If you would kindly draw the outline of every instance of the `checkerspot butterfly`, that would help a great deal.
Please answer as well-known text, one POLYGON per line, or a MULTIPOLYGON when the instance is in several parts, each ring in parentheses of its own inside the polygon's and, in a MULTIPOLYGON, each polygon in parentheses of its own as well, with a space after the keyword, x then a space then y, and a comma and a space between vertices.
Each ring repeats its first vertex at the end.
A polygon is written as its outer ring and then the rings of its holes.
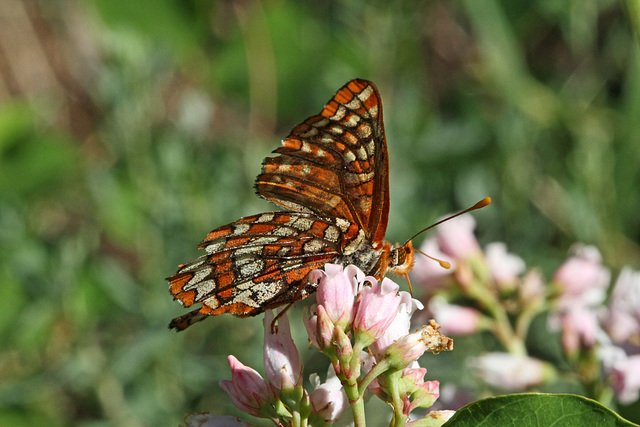
POLYGON ((319 114, 309 118, 294 128, 281 147, 273 151, 279 156, 266 158, 254 185, 258 195, 286 209, 245 217, 212 231, 198 247, 208 253, 181 266, 176 274, 169 278, 171 294, 186 307, 200 302, 201 307, 171 321, 170 328, 181 330, 208 316, 229 313, 239 316, 252 316, 279 305, 290 304, 315 292, 317 284, 307 281, 308 273, 329 263, 357 265, 366 273, 380 279, 389 271, 405 276, 413 266, 414 254, 411 242, 392 245, 384 240, 389 210, 388 158, 380 95, 374 84, 366 80, 356 79, 349 82, 338 91, 319 114))

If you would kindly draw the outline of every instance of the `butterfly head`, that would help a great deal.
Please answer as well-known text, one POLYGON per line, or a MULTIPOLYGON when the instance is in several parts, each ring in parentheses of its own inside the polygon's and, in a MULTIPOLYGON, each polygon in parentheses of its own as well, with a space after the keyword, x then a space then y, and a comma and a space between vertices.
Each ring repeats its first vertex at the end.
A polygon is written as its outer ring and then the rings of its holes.
POLYGON ((397 243, 392 247, 390 249, 390 256, 389 271, 397 275, 404 277, 410 272, 414 264, 414 250, 411 241, 407 241, 404 245, 397 243))

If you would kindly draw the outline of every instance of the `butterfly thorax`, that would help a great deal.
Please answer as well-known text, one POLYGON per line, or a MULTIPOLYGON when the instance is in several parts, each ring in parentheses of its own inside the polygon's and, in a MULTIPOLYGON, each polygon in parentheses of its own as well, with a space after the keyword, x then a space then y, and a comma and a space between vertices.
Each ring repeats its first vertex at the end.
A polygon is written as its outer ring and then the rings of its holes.
POLYGON ((398 242, 394 245, 387 241, 383 241, 380 248, 377 249, 365 239, 359 242, 358 248, 350 252, 343 252, 342 256, 335 260, 336 263, 346 266, 350 264, 356 265, 368 275, 374 276, 377 280, 381 280, 389 272, 401 276, 406 276, 413 266, 414 262, 414 253, 411 241, 410 241, 401 246, 398 242))

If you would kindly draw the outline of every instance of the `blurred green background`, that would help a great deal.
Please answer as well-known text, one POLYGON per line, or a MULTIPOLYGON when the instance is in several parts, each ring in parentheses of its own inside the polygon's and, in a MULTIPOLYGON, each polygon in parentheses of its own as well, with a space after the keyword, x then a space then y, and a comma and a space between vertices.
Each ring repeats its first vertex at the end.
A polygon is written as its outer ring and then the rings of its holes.
MULTIPOLYGON (((390 159, 391 207, 388 240, 402 241, 443 214, 467 207, 489 194, 495 203, 475 214, 480 242, 505 241, 511 250, 549 274, 562 262, 570 245, 578 241, 596 245, 614 271, 623 265, 640 267, 640 66, 635 28, 640 15, 635 2, 543 0, 391 1, 300 1, 108 0, 1 0, 0 15, 0 425, 154 426, 179 424, 185 412, 238 413, 216 383, 230 377, 226 357, 229 353, 261 371, 262 320, 217 317, 177 335, 166 328, 170 319, 187 311, 171 300, 165 280, 180 264, 197 256, 196 245, 211 230, 246 215, 275 209, 254 195, 252 185, 263 158, 302 120, 318 111, 340 86, 356 76, 375 81, 383 98, 390 159)), ((304 351, 305 340, 298 306, 291 314, 296 339, 304 351)), ((320 356, 303 351, 305 366, 327 366, 320 356)), ((445 385, 447 372, 433 371, 445 385)))

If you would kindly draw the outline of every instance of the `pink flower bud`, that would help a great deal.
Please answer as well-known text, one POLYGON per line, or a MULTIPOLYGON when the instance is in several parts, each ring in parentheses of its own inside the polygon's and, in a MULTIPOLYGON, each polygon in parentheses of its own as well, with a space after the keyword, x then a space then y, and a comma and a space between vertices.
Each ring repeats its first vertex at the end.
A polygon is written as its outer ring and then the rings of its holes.
POLYGON ((426 381, 421 384, 417 390, 412 393, 411 405, 408 411, 411 411, 416 408, 427 408, 433 405, 433 404, 438 398, 440 394, 439 391, 439 381, 426 381))
POLYGON ((334 331, 336 327, 331 320, 322 305, 313 305, 312 310, 316 312, 310 315, 307 311, 303 317, 303 322, 307 331, 311 343, 322 351, 332 346, 334 331))
POLYGON ((486 354, 470 361, 469 365, 476 375, 490 385, 499 388, 510 391, 522 391, 542 384, 550 380, 556 374, 551 366, 537 359, 525 356, 520 356, 507 353, 503 353, 495 352, 486 354))
POLYGON ((514 287, 517 284, 518 276, 525 271, 525 264, 523 260, 517 256, 507 252, 506 244, 499 242, 495 242, 487 245, 485 249, 485 254, 490 271, 493 278, 497 285, 502 289, 514 287))
POLYGON ((355 311, 353 323, 353 329, 356 336, 356 340, 360 340, 362 346, 368 346, 381 337, 393 320, 396 315, 398 308, 402 299, 398 294, 399 286, 388 278, 384 278, 382 284, 378 285, 377 281, 371 277, 367 279, 372 282, 372 286, 364 286, 359 295, 355 305, 355 311))
POLYGON ((265 331, 264 354, 264 360, 265 372, 270 386, 277 394, 283 390, 290 390, 301 385, 301 366, 298 352, 291 336, 289 324, 286 314, 282 314, 278 320, 278 327, 276 333, 272 333, 271 326, 274 316, 272 310, 266 310, 263 323, 265 331))
POLYGON ((570 307, 578 304, 591 306, 601 304, 605 297, 605 293, 610 281, 610 271, 601 265, 601 256, 596 247, 588 246, 574 245, 572 250, 576 254, 570 258, 558 269, 554 275, 554 282, 560 287, 562 294, 560 305, 563 307, 570 307))
POLYGON ((323 306, 332 322, 344 329, 351 322, 353 315, 353 309, 355 296, 358 290, 358 284, 364 280, 365 274, 355 266, 350 265, 345 268, 339 265, 327 264, 324 268, 324 278, 321 279, 318 287, 316 300, 318 304, 323 306))
POLYGON ((624 404, 630 404, 638 400, 640 396, 640 355, 632 355, 614 365, 612 372, 613 382, 613 388, 619 401, 624 404))
POLYGON ((545 295, 545 287, 540 272, 536 270, 530 270, 524 277, 521 284, 518 289, 519 298, 523 305, 529 306, 533 304, 539 304, 543 302, 545 295))
POLYGON ((640 342, 640 272, 634 271, 626 266, 621 271, 616 281, 611 297, 608 313, 607 329, 612 339, 618 343, 624 343, 630 341, 640 342))
POLYGON ((310 309, 308 306, 303 308, 303 315, 302 319, 310 341, 315 347, 320 348, 320 344, 318 340, 318 336, 317 331, 318 324, 317 305, 313 304, 310 309))
POLYGON ((345 409, 349 407, 349 402, 346 394, 339 379, 336 375, 332 365, 329 369, 326 382, 321 384, 317 374, 312 374, 310 379, 314 389, 310 395, 311 403, 314 411, 322 416, 325 421, 329 422, 333 422, 338 419, 345 409))
POLYGON ((412 333, 408 334, 398 339, 388 346, 385 352, 385 357, 391 362, 391 366, 395 369, 403 369, 413 362, 417 360, 427 349, 423 333, 425 326, 424 328, 412 333))
POLYGON ((228 359, 232 375, 232 381, 224 380, 220 381, 220 385, 229 395, 234 405, 239 409, 251 415, 258 417, 265 417, 260 411, 272 402, 273 397, 266 383, 259 373, 253 369, 244 365, 240 362, 234 356, 230 355, 228 359))
POLYGON ((441 326, 442 332, 446 334, 459 335, 469 335, 478 331, 482 325, 482 316, 480 312, 472 308, 450 304, 440 297, 433 297, 429 303, 429 309, 433 314, 433 316, 441 326))
POLYGON ((456 260, 460 260, 465 259, 474 254, 480 252, 479 246, 473 232, 475 228, 475 221, 473 217, 469 215, 464 215, 445 222, 438 227, 436 234, 436 239, 441 250, 445 254, 452 257, 456 260))
POLYGON ((336 354, 337 358, 341 361, 346 361, 350 360, 353 354, 353 349, 352 344, 350 339, 342 329, 338 327, 334 327, 334 333, 333 338, 334 338, 336 354))

